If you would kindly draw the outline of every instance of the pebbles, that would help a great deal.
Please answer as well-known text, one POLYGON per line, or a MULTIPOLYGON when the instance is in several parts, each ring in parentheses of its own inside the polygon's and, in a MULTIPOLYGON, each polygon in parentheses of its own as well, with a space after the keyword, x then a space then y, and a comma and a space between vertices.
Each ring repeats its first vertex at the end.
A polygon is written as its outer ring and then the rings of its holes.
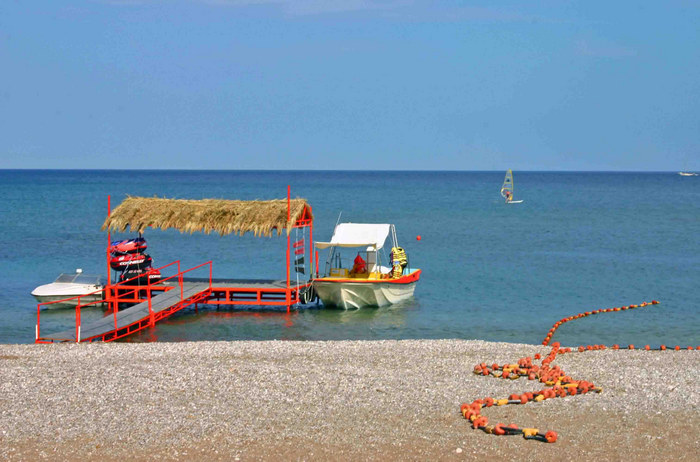
POLYGON ((609 458, 615 448, 625 448, 624 456, 645 459, 692 459, 700 447, 694 431, 699 422, 700 393, 696 384, 700 364, 698 351, 659 352, 607 350, 563 355, 555 361, 568 375, 603 386, 604 392, 484 411, 489 420, 560 432, 559 442, 550 445, 526 441, 519 437, 497 437, 472 430, 459 411, 459 404, 488 396, 501 397, 542 388, 541 384, 523 378, 513 381, 473 375, 474 364, 515 362, 519 357, 549 353, 548 347, 458 340, 410 340, 402 341, 343 341, 329 342, 253 341, 125 344, 0 345, 0 459, 64 458, 165 460, 199 458, 214 460, 277 458, 307 460, 342 459, 408 459, 510 456, 523 450, 535 457, 556 459, 559 450, 577 450, 582 456, 609 458))

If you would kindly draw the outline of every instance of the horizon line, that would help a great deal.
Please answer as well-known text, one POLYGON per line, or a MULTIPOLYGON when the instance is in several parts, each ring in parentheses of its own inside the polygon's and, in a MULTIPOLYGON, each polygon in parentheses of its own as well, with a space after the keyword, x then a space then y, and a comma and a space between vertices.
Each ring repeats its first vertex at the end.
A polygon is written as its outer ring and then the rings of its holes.
MULTIPOLYGON (((457 170, 439 169, 377 169, 371 170, 349 169, 219 169, 212 169, 200 168, 196 169, 184 168, 154 168, 132 169, 100 168, 37 168, 21 167, 19 168, 0 168, 0 171, 93 171, 116 172, 137 172, 160 171, 183 172, 360 172, 364 173, 381 172, 433 172, 437 173, 484 172, 500 172, 514 169, 479 169, 471 170, 461 169, 457 170)), ((535 170, 515 170, 520 172, 557 173, 669 173, 690 172, 690 170, 581 170, 566 169, 564 170, 546 169, 537 169, 535 170)))

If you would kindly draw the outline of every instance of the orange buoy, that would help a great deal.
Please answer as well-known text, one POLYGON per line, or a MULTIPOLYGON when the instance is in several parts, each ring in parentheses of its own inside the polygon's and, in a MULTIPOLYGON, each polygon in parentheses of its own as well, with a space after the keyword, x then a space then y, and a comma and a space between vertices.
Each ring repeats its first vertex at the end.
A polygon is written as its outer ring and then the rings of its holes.
POLYGON ((485 416, 481 416, 479 417, 473 421, 473 428, 475 428, 475 429, 480 427, 485 426, 488 424, 488 420, 485 416))
MULTIPOLYGON (((543 360, 542 354, 537 353, 530 357, 519 358, 516 363, 500 365, 493 363, 490 367, 483 363, 476 366, 474 372, 481 375, 488 375, 497 371, 502 371, 497 377, 515 379, 524 376, 531 380, 537 380, 548 387, 536 392, 527 392, 520 394, 512 394, 506 399, 495 399, 490 397, 475 401, 470 405, 463 404, 461 408, 465 417, 472 422, 473 428, 500 435, 521 433, 528 439, 536 439, 552 443, 557 441, 558 435, 553 430, 543 434, 536 429, 520 429, 514 424, 507 426, 501 423, 494 426, 488 425, 488 419, 481 415, 482 408, 496 405, 525 404, 531 401, 542 401, 546 399, 593 392, 600 393, 603 389, 586 380, 575 380, 564 372, 559 366, 551 364, 558 355, 573 352, 572 348, 560 348, 560 342, 553 342, 550 351, 543 360), (542 361, 539 366, 533 364, 533 359, 542 361)), ((542 344, 547 345, 559 326, 568 321, 596 314, 613 312, 648 306, 647 301, 640 304, 587 311, 558 320, 548 332, 542 344)), ((604 350, 608 348, 603 344, 577 346, 578 352, 604 350)), ((609 348, 615 350, 621 349, 618 343, 609 348)), ((630 343, 627 348, 632 351, 636 347, 630 343)), ((658 350, 664 351, 668 348, 662 344, 658 350)), ((648 351, 652 349, 647 343, 643 348, 648 351)), ((693 350, 694 346, 688 346, 687 350, 693 350)), ((681 346, 677 345, 674 350, 680 350, 681 346)), ((653 300, 652 305, 659 303, 653 300)))
POLYGON ((422 239, 420 235, 418 235, 417 237, 416 235, 416 240, 420 241, 422 239))

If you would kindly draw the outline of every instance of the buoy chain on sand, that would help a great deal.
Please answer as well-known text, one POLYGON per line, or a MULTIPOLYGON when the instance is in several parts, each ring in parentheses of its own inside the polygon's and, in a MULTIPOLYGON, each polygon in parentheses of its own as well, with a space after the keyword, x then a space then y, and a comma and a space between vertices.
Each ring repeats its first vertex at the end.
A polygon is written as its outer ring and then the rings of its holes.
MULTIPOLYGON (((462 415, 472 423, 472 427, 490 434, 501 435, 521 435, 525 438, 554 444, 558 437, 557 433, 553 431, 543 433, 535 428, 518 428, 515 424, 507 425, 500 423, 488 426, 488 419, 481 414, 481 408, 514 404, 526 404, 532 401, 540 402, 546 399, 570 396, 592 392, 600 393, 603 389, 586 380, 575 380, 565 374, 559 366, 551 365, 557 355, 563 354, 607 349, 606 345, 594 345, 580 346, 575 350, 571 348, 560 348, 560 342, 554 342, 550 352, 542 361, 540 366, 532 364, 533 357, 520 358, 516 364, 508 364, 502 365, 481 363, 474 367, 474 374, 505 379, 517 379, 524 376, 531 380, 537 380, 549 387, 538 391, 519 394, 512 394, 506 399, 495 399, 491 397, 476 400, 470 404, 464 403, 460 408, 462 415)), ((555 325, 543 343, 547 345, 552 333, 563 322, 594 314, 659 304, 655 299, 650 303, 645 302, 639 305, 586 312, 564 319, 555 325)), ((646 344, 644 350, 667 351, 665 344, 655 349, 646 344)), ((616 344, 609 348, 615 350, 624 349, 616 344)), ((539 353, 534 355, 535 360, 542 359, 539 353)), ((626 349, 634 350, 634 345, 629 345, 626 349)), ((673 350, 677 351, 682 348, 677 345, 673 350)), ((694 350, 689 345, 687 350, 694 350)), ((700 351, 700 345, 695 348, 700 351)))
POLYGON ((556 330, 563 324, 567 322, 585 317, 602 313, 617 312, 659 304, 658 300, 653 300, 650 302, 642 302, 641 304, 602 309, 592 311, 588 311, 562 319, 554 324, 543 341, 542 340, 542 345, 548 345, 556 330))

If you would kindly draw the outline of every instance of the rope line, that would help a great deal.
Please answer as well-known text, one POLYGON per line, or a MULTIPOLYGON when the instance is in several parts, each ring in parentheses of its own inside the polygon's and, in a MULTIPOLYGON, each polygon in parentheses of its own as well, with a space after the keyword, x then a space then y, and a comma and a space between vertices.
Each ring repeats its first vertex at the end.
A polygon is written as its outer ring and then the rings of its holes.
POLYGON ((633 305, 618 307, 583 312, 571 317, 563 318, 554 324, 543 341, 542 340, 542 345, 548 345, 556 330, 563 324, 570 321, 593 315, 604 313, 616 312, 645 307, 651 305, 656 305, 660 303, 653 299, 652 302, 643 302, 638 305, 633 305))

